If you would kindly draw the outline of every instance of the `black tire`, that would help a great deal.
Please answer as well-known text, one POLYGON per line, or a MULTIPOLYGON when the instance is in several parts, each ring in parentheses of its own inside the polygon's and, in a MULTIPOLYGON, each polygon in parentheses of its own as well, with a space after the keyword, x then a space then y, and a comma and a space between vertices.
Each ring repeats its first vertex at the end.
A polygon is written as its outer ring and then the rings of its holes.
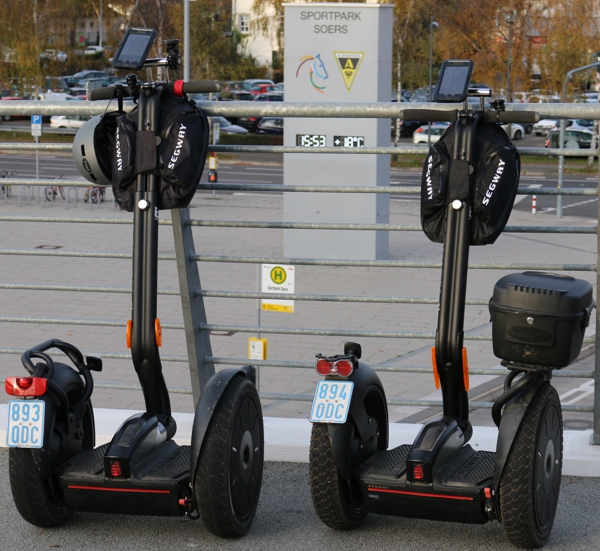
MULTIPOLYGON (((53 478, 47 480, 42 477, 33 457, 32 449, 14 448, 9 448, 9 476, 12 495, 18 511, 24 520, 35 526, 46 528, 60 526, 69 520, 73 512, 65 504, 62 490, 57 479, 53 478)), ((95 438, 93 408, 89 402, 83 420, 84 430, 82 444, 82 449, 90 449, 94 447, 95 438)), ((75 402, 78 394, 71 396, 75 402)))
POLYGON ((45 194, 46 198, 48 201, 52 201, 53 197, 56 196, 56 192, 55 192, 53 187, 50 186, 45 189, 45 194))
POLYGON ((525 130, 526 134, 531 134, 533 130, 533 124, 528 124, 525 126, 525 130))
POLYGON ((257 390, 249 380, 242 376, 235 376, 227 387, 219 401, 209 424, 200 455, 194 486, 198 511, 208 531, 217 536, 227 538, 242 536, 248 531, 255 515, 261 490, 264 455, 264 432, 261 406, 257 390))
POLYGON ((351 530, 362 525, 368 513, 363 501, 360 489, 355 481, 346 481, 342 479, 335 462, 329 437, 327 424, 315 423, 312 428, 310 447, 309 464, 310 485, 313 504, 316 512, 321 521, 331 528, 339 530, 351 530))
POLYGON ((515 140, 519 140, 522 139, 522 132, 520 130, 516 130, 514 137, 515 140))
POLYGON ((72 512, 64 503, 62 490, 55 479, 47 480, 42 478, 33 458, 32 451, 28 449, 10 448, 9 453, 9 472, 10 484, 14 502, 20 515, 29 523, 39 527, 46 528, 59 526, 65 523, 71 517, 72 512))
POLYGON ((541 547, 547 542, 552 529, 559 495, 562 466, 563 439, 561 406, 557 392, 548 382, 544 382, 537 391, 528 407, 508 457, 499 486, 501 520, 507 539, 515 546, 528 549, 541 547))

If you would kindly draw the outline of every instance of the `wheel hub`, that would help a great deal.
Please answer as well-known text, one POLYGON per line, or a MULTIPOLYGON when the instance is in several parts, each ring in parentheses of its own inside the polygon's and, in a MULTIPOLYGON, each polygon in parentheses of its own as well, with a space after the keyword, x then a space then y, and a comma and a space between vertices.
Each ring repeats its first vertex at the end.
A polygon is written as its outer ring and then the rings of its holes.
POLYGON ((254 458, 254 451, 252 435, 249 430, 246 430, 242 437, 239 452, 239 472, 243 483, 246 484, 251 477, 254 458))

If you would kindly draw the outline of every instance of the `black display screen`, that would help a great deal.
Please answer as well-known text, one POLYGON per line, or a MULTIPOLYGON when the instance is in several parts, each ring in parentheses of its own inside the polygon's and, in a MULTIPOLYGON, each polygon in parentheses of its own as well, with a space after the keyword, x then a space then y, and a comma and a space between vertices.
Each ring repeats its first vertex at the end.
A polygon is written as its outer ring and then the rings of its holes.
POLYGON ((447 102, 460 102, 465 100, 467 96, 468 88, 473 69, 473 62, 468 60, 464 61, 446 61, 442 64, 442 68, 440 74, 433 96, 434 101, 447 102))
POLYGON ((138 70, 142 68, 154 41, 156 35, 156 31, 152 29, 143 29, 131 28, 127 30, 123 40, 120 45, 112 63, 113 67, 123 69, 138 70))

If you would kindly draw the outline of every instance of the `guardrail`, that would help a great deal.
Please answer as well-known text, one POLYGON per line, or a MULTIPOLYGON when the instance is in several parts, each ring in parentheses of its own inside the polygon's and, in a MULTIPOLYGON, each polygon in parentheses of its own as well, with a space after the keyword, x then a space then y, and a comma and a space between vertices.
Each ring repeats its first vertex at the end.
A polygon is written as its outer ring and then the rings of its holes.
MULTIPOLYGON (((175 254, 162 254, 160 261, 176 262, 181 289, 163 289, 158 292, 163 295, 182 295, 183 323, 162 323, 165 329, 185 330, 188 355, 163 356, 163 360, 190 364, 192 387, 170 387, 173 393, 192 393, 197 400, 208 371, 213 365, 238 365, 249 363, 246 358, 213 356, 209 333, 214 332, 331 337, 433 340, 435 328, 425 331, 325 329, 320 327, 270 327, 244 324, 210 323, 206 316, 204 298, 251 300, 266 298, 284 298, 307 302, 438 305, 437 297, 421 297, 302 293, 280 296, 258 292, 202 289, 197 266, 206 263, 245 264, 280 263, 311 266, 429 269, 439 271, 441 262, 395 261, 330 260, 265 256, 212 255, 195 252, 193 228, 302 229, 408 232, 422 231, 420 226, 408 224, 312 224, 254 220, 236 221, 193 219, 188 209, 172 212, 172 221, 160 221, 165 225, 172 225, 175 237, 175 254)), ((298 104, 285 103, 256 105, 252 102, 207 102, 201 104, 208 115, 231 116, 249 116, 394 118, 403 112, 404 105, 371 103, 355 104, 336 103, 298 104)), ((296 186, 269 184, 201 184, 198 190, 242 191, 246 192, 379 193, 394 195, 419 194, 420 190, 413 187, 358 187, 296 186)), ((42 115, 59 114, 93 115, 105 112, 107 103, 67 102, 43 103, 23 101, 16 106, 0 105, 0 114, 42 115)), ((424 149, 415 147, 351 148, 309 148, 254 146, 217 146, 209 148, 217 152, 253 152, 381 154, 424 153, 424 149)), ((471 262, 470 268, 476 270, 538 270, 595 272, 597 283, 599 261, 592 263, 574 263, 565 258, 558 262, 501 263, 497 262, 471 262)), ((600 106, 592 104, 507 104, 507 111, 527 110, 532 107, 544 117, 600 119, 600 106)), ((1 281, 0 288, 33 291, 130 293, 129 287, 13 283, 1 281)), ((70 319, 57 317, 0 315, 0 323, 60 324, 120 327, 126 323, 121 320, 93 319, 70 319)), ((1 256, 32 255, 39 257, 114 258, 129 259, 132 254, 106 251, 62 251, 19 249, 0 249, 1 256)), ((131 224, 131 220, 81 217, 42 217, 2 215, 0 221, 16 223, 131 224)), ((515 233, 559 233, 569 235, 598 234, 596 227, 556 226, 508 226, 505 231, 515 233)), ((597 378, 600 374, 598 344, 599 318, 596 314, 596 335, 586 337, 585 342, 593 345, 596 356, 595 371, 555 371, 554 377, 597 378)), ((598 189, 518 188, 521 195, 575 195, 598 197, 598 189)), ((596 386, 593 406, 564 405, 564 411, 594 412, 594 444, 600 444, 600 389, 596 386)), ((598 151, 533 148, 519 148, 522 153, 535 155, 598 156, 598 151)), ((1 148, 13 150, 70 151, 70 144, 4 144, 1 148)), ((278 359, 251 362, 259 366, 292 369, 313 369, 313 363, 278 359)), ((378 372, 432 373, 430 366, 374 366, 378 372)), ((388 397, 390 405, 432 407, 441 405, 439 401, 388 397)), ((306 394, 261 392, 262 399, 310 401, 313 396, 306 394)), ((20 178, 5 178, 0 183, 11 185, 48 185, 39 181, 20 178)), ((138 385, 115 382, 98 384, 97 388, 118 389, 139 389, 138 385)), ((506 370, 490 368, 470 368, 472 374, 503 376, 506 370)), ((491 335, 467 333, 464 340, 491 341, 491 335)), ((89 183, 74 179, 60 181, 62 186, 89 187, 89 183)), ((413 103, 405 107, 447 109, 451 106, 413 103)), ((125 359, 130 356, 107 351, 97 351, 106 358, 125 359)), ((485 306, 488 299, 469 297, 466 305, 485 306)), ((0 350, 4 354, 19 354, 22 350, 4 345, 0 350)), ((491 402, 471 402, 472 408, 490 408, 491 402)))

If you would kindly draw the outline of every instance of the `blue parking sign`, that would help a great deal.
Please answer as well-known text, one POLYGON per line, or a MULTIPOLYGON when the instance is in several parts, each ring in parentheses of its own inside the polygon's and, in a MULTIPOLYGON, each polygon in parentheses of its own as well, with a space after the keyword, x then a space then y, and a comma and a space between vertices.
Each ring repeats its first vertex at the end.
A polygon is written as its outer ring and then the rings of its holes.
POLYGON ((38 115, 33 115, 35 116, 31 116, 31 132, 32 136, 36 137, 40 137, 42 134, 42 116, 38 115))

